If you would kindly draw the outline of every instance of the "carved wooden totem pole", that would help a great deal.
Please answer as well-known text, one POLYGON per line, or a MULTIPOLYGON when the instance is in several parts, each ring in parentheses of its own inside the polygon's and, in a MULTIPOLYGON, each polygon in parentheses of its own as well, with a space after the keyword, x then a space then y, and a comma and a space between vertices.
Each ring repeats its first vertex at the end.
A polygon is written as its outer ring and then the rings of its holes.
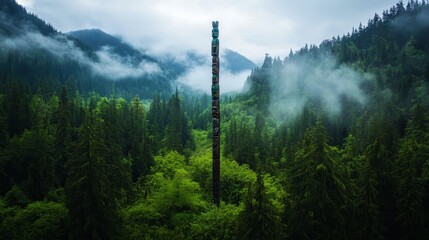
POLYGON ((213 189, 213 199, 215 204, 219 207, 220 201, 220 103, 219 80, 219 70, 220 66, 219 55, 219 36, 218 21, 212 21, 212 42, 211 46, 212 64, 212 122, 213 128, 212 135, 213 139, 212 160, 212 167, 213 189))

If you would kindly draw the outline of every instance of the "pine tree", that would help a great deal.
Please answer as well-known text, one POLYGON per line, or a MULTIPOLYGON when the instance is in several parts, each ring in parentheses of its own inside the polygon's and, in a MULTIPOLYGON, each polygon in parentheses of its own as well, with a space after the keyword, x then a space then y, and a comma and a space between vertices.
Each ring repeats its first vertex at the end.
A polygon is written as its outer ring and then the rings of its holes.
POLYGON ((396 153, 397 149, 398 135, 392 119, 384 114, 379 114, 373 119, 370 131, 369 138, 370 143, 367 147, 365 153, 369 166, 376 175, 376 185, 375 187, 379 195, 378 201, 377 205, 378 205, 381 213, 384 233, 382 234, 387 238, 393 238, 398 235, 398 229, 397 224, 395 221, 396 201, 394 192, 395 190, 395 182, 392 174, 394 157, 396 153))
POLYGON ((405 239, 423 239, 425 235, 424 225, 425 219, 425 208, 424 204, 425 198, 425 179, 423 171, 426 163, 429 158, 429 149, 427 131, 428 127, 426 118, 423 110, 421 104, 416 104, 411 108, 410 115, 406 128, 406 134, 401 144, 398 155, 395 162, 395 169, 394 173, 397 183, 397 206, 398 212, 396 220, 401 227, 401 236, 405 239))
POLYGON ((185 114, 181 106, 181 101, 177 88, 175 93, 169 100, 167 108, 168 113, 167 117, 168 121, 165 131, 165 145, 168 149, 176 151, 180 153, 184 153, 186 149, 193 149, 194 144, 189 125, 187 116, 185 114))
POLYGON ((126 140, 125 153, 131 157, 132 161, 133 181, 136 181, 139 177, 148 173, 153 162, 153 158, 152 155, 153 151, 149 136, 149 132, 147 126, 145 114, 144 107, 139 98, 135 97, 131 101, 127 118, 128 118, 126 125, 126 140))
POLYGON ((46 130, 40 128, 30 131, 25 131, 20 138, 20 141, 22 146, 21 159, 26 167, 27 178, 25 183, 31 196, 35 200, 42 200, 51 188, 55 185, 54 170, 54 161, 52 157, 52 139, 48 134, 46 130))
POLYGON ((180 153, 183 153, 183 142, 181 141, 182 125, 181 121, 183 120, 181 117, 181 111, 179 94, 176 89, 176 92, 170 99, 168 103, 168 124, 166 128, 166 134, 165 138, 166 146, 169 149, 174 150, 180 153))
POLYGON ((296 158, 291 164, 289 171, 289 176, 288 191, 291 195, 291 200, 287 217, 290 237, 294 238, 317 239, 343 239, 345 233, 344 218, 342 210, 346 207, 347 200, 349 197, 345 188, 346 185, 339 169, 329 153, 328 138, 326 129, 320 120, 315 127, 307 130, 302 140, 301 147, 296 154, 296 158))
POLYGON ((71 142, 71 125, 70 123, 71 115, 69 107, 69 101, 67 97, 67 90, 64 88, 62 88, 59 105, 57 111, 58 122, 56 127, 55 142, 54 148, 55 150, 54 154, 56 158, 56 163, 55 170, 56 168, 56 173, 60 186, 64 186, 66 180, 67 174, 64 166, 70 158, 70 149, 69 149, 71 142))
POLYGON ((132 184, 131 179, 132 170, 130 171, 128 164, 133 162, 123 157, 122 143, 123 130, 125 130, 121 127, 117 105, 117 101, 115 97, 109 100, 104 97, 99 104, 99 110, 102 121, 101 125, 103 138, 105 144, 108 152, 106 160, 107 164, 111 165, 116 170, 111 173, 110 178, 118 185, 114 187, 117 189, 121 189, 122 196, 121 197, 124 201, 126 198, 126 193, 130 193, 132 184))
POLYGON ((399 156, 395 162, 395 170, 394 175, 397 179, 397 192, 398 196, 397 201, 398 214, 395 220, 400 224, 402 236, 403 239, 424 239, 424 228, 423 190, 422 180, 420 174, 422 166, 418 161, 422 161, 418 158, 419 150, 419 145, 412 139, 407 139, 401 144, 401 148, 399 152, 399 156))
POLYGON ((150 105, 150 107, 147 118, 150 134, 153 138, 153 142, 161 142, 164 136, 164 130, 166 126, 166 116, 164 103, 159 95, 156 95, 152 101, 150 105))
POLYGON ((4 108, 4 101, 3 96, 0 96, 0 148, 4 148, 9 139, 9 134, 7 130, 7 121, 4 108))
POLYGON ((359 186, 357 194, 358 223, 359 227, 357 236, 357 239, 370 239, 368 240, 384 239, 383 233, 384 229, 382 221, 382 215, 379 206, 379 194, 377 188, 377 179, 375 173, 369 164, 369 161, 366 161, 363 165, 360 171, 360 177, 358 180, 358 184, 359 186))
POLYGON ((71 161, 66 166, 69 174, 66 185, 67 206, 69 210, 71 223, 71 228, 70 239, 113 239, 117 236, 121 224, 118 212, 117 200, 118 192, 115 188, 116 185, 112 180, 110 176, 117 169, 107 162, 109 152, 100 135, 100 122, 94 115, 94 110, 89 109, 79 132, 79 138, 75 146, 71 161))
POLYGON ((282 239, 282 226, 279 217, 266 194, 263 178, 258 172, 256 182, 248 190, 247 194, 244 200, 244 210, 239 215, 238 238, 241 239, 252 239, 256 240, 261 239, 282 239))

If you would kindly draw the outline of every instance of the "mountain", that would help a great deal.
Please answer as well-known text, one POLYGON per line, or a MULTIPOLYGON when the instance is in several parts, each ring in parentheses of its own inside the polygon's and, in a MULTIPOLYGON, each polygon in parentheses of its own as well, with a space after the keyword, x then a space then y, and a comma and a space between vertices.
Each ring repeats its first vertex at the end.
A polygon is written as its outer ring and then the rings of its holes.
POLYGON ((59 33, 49 24, 48 24, 36 16, 27 12, 25 8, 16 3, 15 0, 0 0, 0 35, 11 36, 16 35, 25 31, 34 30, 39 32, 44 35, 52 35, 59 33))
POLYGON ((19 5, 13 0, 0 0, 0 73, 2 73, 0 85, 6 89, 14 85, 18 85, 27 89, 32 92, 39 88, 45 95, 53 91, 59 91, 63 85, 73 93, 77 90, 80 94, 87 95, 93 91, 105 97, 115 92, 119 97, 131 98, 135 96, 142 98, 150 98, 155 94, 168 95, 172 92, 172 82, 175 78, 173 73, 154 59, 136 50, 121 40, 97 30, 82 31, 74 34, 82 39, 75 37, 71 34, 65 34, 57 31, 52 26, 36 16, 27 12, 23 7, 19 5), (102 46, 108 46, 107 50, 102 46))
MULTIPOLYGON (((155 62, 160 62, 160 60, 156 60, 154 57, 144 54, 128 43, 125 42, 118 37, 113 36, 98 29, 86 29, 84 30, 80 30, 69 32, 68 34, 84 43, 96 52, 104 49, 102 48, 108 48, 113 50, 113 52, 122 57, 127 58, 143 59, 155 62)), ((256 64, 244 56, 239 53, 229 49, 225 49, 222 54, 222 61, 228 71, 236 73, 246 70, 250 70, 255 68, 256 64)), ((190 50, 186 55, 186 61, 184 62, 178 61, 170 57, 167 57, 161 61, 177 73, 183 73, 191 66, 204 64, 205 57, 190 50)))
POLYGON ((233 73, 237 73, 246 70, 251 70, 257 67, 257 65, 247 58, 239 53, 229 49, 225 49, 223 53, 223 55, 225 63, 227 69, 233 73))
POLYGON ((132 46, 119 38, 106 33, 99 29, 86 29, 84 30, 80 30, 74 31, 67 33, 69 35, 79 40, 84 43, 88 46, 94 51, 99 51, 107 48, 111 50, 116 54, 124 58, 128 58, 132 59, 137 63, 143 60, 151 62, 157 62, 154 58, 147 55, 136 49, 132 46))

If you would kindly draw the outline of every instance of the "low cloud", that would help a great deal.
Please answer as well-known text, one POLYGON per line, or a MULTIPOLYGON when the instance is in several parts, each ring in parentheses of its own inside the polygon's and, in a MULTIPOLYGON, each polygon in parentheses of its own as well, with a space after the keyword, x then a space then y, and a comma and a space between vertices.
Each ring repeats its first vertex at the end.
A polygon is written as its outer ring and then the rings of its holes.
POLYGON ((372 75, 361 73, 345 65, 340 65, 335 58, 330 54, 323 54, 315 58, 307 55, 295 57, 287 60, 285 62, 279 78, 274 81, 272 89, 271 110, 275 113, 284 115, 285 114, 293 116, 301 112, 303 108, 310 100, 317 103, 324 111, 330 114, 336 114, 340 112, 341 108, 341 99, 345 97, 358 103, 365 104, 365 96, 360 87, 363 82, 372 78, 372 75))
POLYGON ((92 71, 94 75, 101 76, 111 80, 119 80, 125 78, 135 78, 160 73, 161 71, 160 67, 155 63, 142 60, 137 65, 132 63, 131 59, 128 59, 121 57, 113 52, 111 48, 103 48, 95 53, 97 60, 92 59, 90 58, 68 38, 65 35, 45 36, 37 32, 29 31, 14 37, 9 37, 1 36, 0 47, 4 49, 24 51, 30 51, 34 49, 42 49, 52 54, 60 59, 71 59, 88 66, 92 71))
MULTIPOLYGON (((192 88, 192 89, 202 91, 207 93, 211 93, 212 77, 211 58, 205 61, 204 63, 191 66, 189 66, 188 70, 177 79, 178 83, 186 85, 192 88)), ((241 91, 247 78, 250 74, 252 70, 247 70, 241 71, 237 73, 233 73, 226 68, 225 64, 221 62, 220 73, 220 80, 219 82, 221 95, 223 93, 236 92, 241 91)))
POLYGON ((143 60, 135 66, 131 63, 133 59, 128 59, 121 57, 116 54, 109 47, 105 47, 100 50, 96 52, 99 60, 98 62, 90 62, 89 64, 93 70, 96 74, 101 75, 113 80, 117 79, 121 79, 129 77, 136 78, 141 76, 159 73, 162 72, 160 68, 157 64, 143 60))
POLYGON ((371 0, 349 1, 340 0, 320 1, 303 1, 279 0, 265 1, 221 0, 214 2, 191 0, 160 0, 156 1, 144 0, 127 0, 125 5, 123 0, 109 0, 108 2, 99 0, 17 0, 36 14, 64 32, 87 28, 99 28, 105 31, 123 36, 126 40, 134 45, 150 50, 149 54, 153 55, 194 50, 200 53, 205 53, 211 40, 211 20, 220 20, 220 33, 221 45, 242 53, 257 63, 263 61, 264 53, 268 52, 275 56, 284 56, 289 53, 289 49, 298 49, 304 44, 318 44, 324 40, 350 31, 353 26, 358 26, 360 21, 364 23, 376 12, 380 13, 398 2, 398 0, 371 0))

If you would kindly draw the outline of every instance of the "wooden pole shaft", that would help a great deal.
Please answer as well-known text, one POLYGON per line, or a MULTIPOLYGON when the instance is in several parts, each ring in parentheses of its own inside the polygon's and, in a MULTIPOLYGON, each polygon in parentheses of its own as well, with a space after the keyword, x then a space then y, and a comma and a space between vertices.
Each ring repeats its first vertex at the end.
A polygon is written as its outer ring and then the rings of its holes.
POLYGON ((212 42, 211 46, 212 64, 212 128, 213 126, 212 135, 213 140, 212 159, 212 168, 213 190, 213 201, 218 207, 220 203, 220 128, 220 100, 219 77, 220 64, 219 57, 219 42, 218 35, 219 37, 218 21, 212 21, 212 42))

